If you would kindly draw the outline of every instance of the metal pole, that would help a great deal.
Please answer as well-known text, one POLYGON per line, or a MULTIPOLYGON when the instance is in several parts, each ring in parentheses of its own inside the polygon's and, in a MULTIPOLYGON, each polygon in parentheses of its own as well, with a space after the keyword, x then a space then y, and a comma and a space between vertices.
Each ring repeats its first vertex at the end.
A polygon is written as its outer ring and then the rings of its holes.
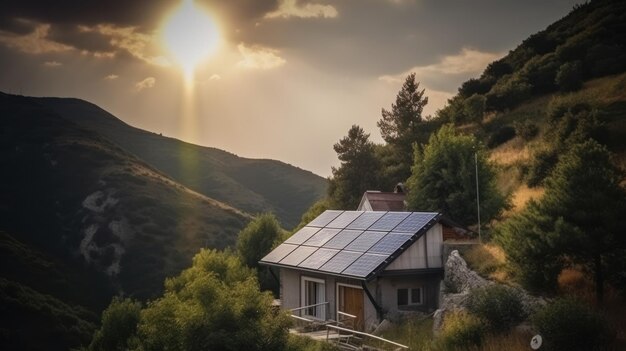
POLYGON ((477 156, 477 152, 475 152, 475 165, 476 185, 476 189, 477 209, 478 225, 479 243, 482 243, 481 230, 480 209, 479 185, 478 178, 478 171, 477 156))

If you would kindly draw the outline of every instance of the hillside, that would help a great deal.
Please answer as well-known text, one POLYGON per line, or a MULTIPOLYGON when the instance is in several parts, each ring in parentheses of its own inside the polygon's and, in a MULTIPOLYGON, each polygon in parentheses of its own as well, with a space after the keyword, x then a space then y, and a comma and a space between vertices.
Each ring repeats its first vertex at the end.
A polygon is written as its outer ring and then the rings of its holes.
POLYGON ((181 184, 200 193, 252 214, 270 211, 275 213, 285 228, 291 228, 298 224, 301 216, 310 205, 324 196, 326 189, 326 180, 312 173, 279 161, 260 159, 246 159, 219 149, 194 145, 132 127, 95 105, 78 99, 38 98, 37 102, 52 109, 60 115, 86 129, 94 131, 171 177, 181 184))
POLYGON ((29 349, 45 349, 45 338, 61 338, 58 349, 73 347, 90 334, 99 313, 113 295, 121 293, 143 299, 155 297, 161 293, 164 279, 190 265, 192 256, 202 247, 224 248, 234 244, 238 232, 252 217, 237 209, 193 191, 92 131, 85 130, 33 99, 2 94, 0 98, 0 156, 3 161, 3 170, 0 174, 0 283, 3 315, 23 316, 0 326, 0 344, 29 349), (50 330, 33 339, 29 328, 50 330))
POLYGON ((514 205, 517 210, 530 198, 540 196, 542 192, 542 180, 561 153, 560 145, 568 138, 577 134, 593 138, 605 145, 614 153, 616 164, 626 170, 626 49, 626 2, 601 0, 575 6, 570 13, 544 30, 532 35, 502 58, 489 64, 481 76, 464 82, 455 95, 429 124, 453 123, 462 131, 476 135, 492 150, 491 159, 501 166, 499 185, 501 189, 514 194, 514 205))

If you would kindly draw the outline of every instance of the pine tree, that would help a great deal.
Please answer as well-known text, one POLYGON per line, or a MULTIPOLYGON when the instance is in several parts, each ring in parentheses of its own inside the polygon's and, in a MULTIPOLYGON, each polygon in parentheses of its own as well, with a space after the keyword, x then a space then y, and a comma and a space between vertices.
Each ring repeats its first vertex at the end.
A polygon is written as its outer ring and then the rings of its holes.
POLYGON ((425 89, 419 90, 419 82, 415 82, 415 73, 411 73, 406 79, 401 89, 396 96, 396 102, 391 106, 391 110, 382 109, 382 117, 377 124, 380 129, 381 135, 393 152, 393 156, 390 160, 390 165, 397 167, 397 172, 391 176, 395 178, 393 182, 403 182, 410 176, 410 169, 413 158, 413 144, 419 141, 420 133, 420 129, 422 125, 423 119, 422 115, 424 106, 428 104, 428 97, 424 96, 425 89))
POLYGON ((365 133, 363 129, 357 125, 353 125, 349 131, 347 136, 334 145, 334 149, 337 153, 341 164, 339 168, 332 167, 332 172, 333 176, 330 180, 328 191, 331 207, 341 209, 356 209, 364 191, 377 188, 379 182, 380 166, 380 162, 376 156, 374 143, 369 140, 369 134, 365 133))
MULTIPOLYGON (((529 268, 524 261, 531 260, 535 257, 548 257, 547 260, 576 263, 585 268, 594 278, 596 287, 596 297, 600 303, 603 298, 605 281, 618 281, 626 260, 626 192, 620 184, 624 174, 612 164, 608 150, 592 139, 573 145, 569 152, 560 159, 554 171, 546 180, 546 192, 539 202, 531 204, 524 212, 508 221, 498 232, 498 240, 502 243, 508 258, 512 264, 523 270, 529 268), (530 237, 534 242, 529 244, 530 237), (519 253, 525 251, 528 255, 519 253)), ((547 273, 540 264, 533 268, 536 272, 522 272, 522 274, 543 275, 553 281, 545 280, 547 285, 556 286, 556 275, 547 273)))

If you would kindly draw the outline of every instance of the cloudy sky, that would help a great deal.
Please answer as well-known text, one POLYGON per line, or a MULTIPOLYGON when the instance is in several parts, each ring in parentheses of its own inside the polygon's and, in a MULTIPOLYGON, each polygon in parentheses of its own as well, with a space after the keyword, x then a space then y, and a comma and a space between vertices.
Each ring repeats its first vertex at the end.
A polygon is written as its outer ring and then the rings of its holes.
POLYGON ((217 147, 245 157, 278 159, 327 177, 337 161, 331 145, 345 135, 352 124, 360 125, 370 132, 374 141, 382 141, 376 125, 382 108, 389 108, 406 75, 415 72, 430 101, 424 112, 433 114, 465 79, 479 75, 488 63, 504 55, 527 37, 567 14, 577 0, 501 0, 197 0, 183 5, 183 0, 133 0, 85 1, 9 0, 0 2, 0 91, 33 96, 77 97, 93 102, 133 126, 203 145, 217 147))

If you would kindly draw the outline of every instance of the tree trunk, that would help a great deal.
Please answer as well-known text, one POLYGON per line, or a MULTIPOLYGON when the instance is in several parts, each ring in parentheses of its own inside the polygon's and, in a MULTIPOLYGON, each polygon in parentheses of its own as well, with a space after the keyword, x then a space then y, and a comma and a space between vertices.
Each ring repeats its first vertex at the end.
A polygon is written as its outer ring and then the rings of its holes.
POLYGON ((604 279, 602 263, 602 259, 601 255, 596 255, 594 258, 594 264, 596 291, 596 296, 597 302, 600 306, 603 302, 604 296, 604 279))

